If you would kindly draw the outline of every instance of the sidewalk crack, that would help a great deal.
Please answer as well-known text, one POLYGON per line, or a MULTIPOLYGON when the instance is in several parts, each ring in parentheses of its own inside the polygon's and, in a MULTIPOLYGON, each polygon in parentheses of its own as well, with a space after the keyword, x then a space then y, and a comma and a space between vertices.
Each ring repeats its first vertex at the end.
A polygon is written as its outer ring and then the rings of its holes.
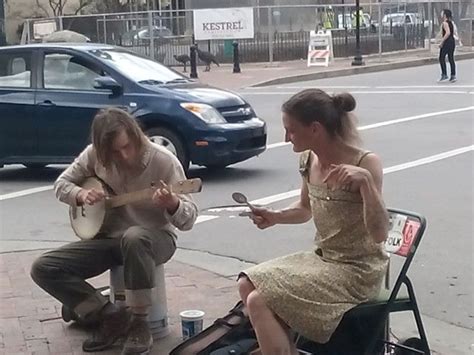
POLYGON ((212 252, 204 250, 191 248, 178 247, 178 249, 186 250, 189 251, 193 251, 208 254, 214 256, 237 260, 237 261, 251 264, 255 265, 258 264, 252 261, 243 259, 235 256, 231 256, 212 252))

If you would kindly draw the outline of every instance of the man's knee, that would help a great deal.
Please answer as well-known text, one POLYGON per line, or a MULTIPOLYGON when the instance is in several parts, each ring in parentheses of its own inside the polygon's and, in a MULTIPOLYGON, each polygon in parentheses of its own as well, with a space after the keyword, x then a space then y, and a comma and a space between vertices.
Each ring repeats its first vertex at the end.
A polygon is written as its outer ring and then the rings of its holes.
POLYGON ((132 226, 126 230, 122 237, 121 242, 121 246, 122 250, 126 249, 130 249, 139 248, 145 247, 151 250, 151 243, 150 239, 147 235, 146 230, 140 227, 136 226, 132 226))
POLYGON ((41 284, 43 280, 53 277, 57 273, 57 268, 52 265, 49 260, 47 256, 42 255, 36 259, 33 263, 31 267, 30 274, 31 278, 38 284, 41 284))

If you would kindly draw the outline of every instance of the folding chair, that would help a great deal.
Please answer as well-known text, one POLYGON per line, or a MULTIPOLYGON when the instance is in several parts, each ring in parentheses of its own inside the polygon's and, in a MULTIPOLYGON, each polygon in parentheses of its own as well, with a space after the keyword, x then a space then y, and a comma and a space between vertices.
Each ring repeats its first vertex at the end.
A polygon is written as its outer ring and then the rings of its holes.
MULTIPOLYGON (((381 328, 385 327, 385 339, 381 341, 387 345, 395 348, 395 354, 422 354, 429 355, 431 354, 412 283, 407 275, 407 273, 425 230, 426 226, 426 219, 421 215, 403 210, 395 209, 389 209, 390 226, 389 227, 389 234, 385 244, 387 252, 406 258, 401 268, 398 276, 391 290, 387 287, 388 285, 389 270, 387 270, 386 281, 386 287, 383 287, 377 299, 360 305, 348 312, 348 317, 356 317, 365 314, 375 313, 380 315, 381 319, 380 324, 381 328), (411 338, 405 343, 398 344, 389 341, 389 314, 395 312, 401 312, 404 311, 412 311, 415 319, 420 338, 411 338), (400 289, 403 283, 406 287, 407 293, 400 289)), ((364 353, 366 355, 373 355, 376 344, 379 340, 374 337, 364 353)))
POLYGON ((376 299, 362 304, 352 309, 344 315, 343 319, 327 344, 315 344, 301 338, 297 343, 298 347, 303 344, 303 349, 311 349, 315 354, 328 355, 367 355, 384 354, 386 346, 395 348, 395 355, 421 354, 431 355, 416 299, 413 286, 407 275, 408 270, 426 228, 426 221, 424 217, 415 213, 396 209, 389 209, 390 224, 388 237, 385 244, 387 252, 406 258, 392 288, 389 287, 389 270, 387 270, 385 285, 376 299), (394 343, 389 341, 389 313, 403 311, 413 311, 420 338, 410 338, 404 343, 394 343), (403 283, 406 287, 406 291, 400 288, 403 283), (371 338, 366 339, 369 333, 371 338))

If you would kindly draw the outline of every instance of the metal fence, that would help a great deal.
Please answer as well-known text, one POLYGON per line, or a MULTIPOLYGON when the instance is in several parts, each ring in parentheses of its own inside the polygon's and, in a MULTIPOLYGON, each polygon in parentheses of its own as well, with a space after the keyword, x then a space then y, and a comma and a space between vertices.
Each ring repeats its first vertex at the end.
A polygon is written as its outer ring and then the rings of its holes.
MULTIPOLYGON (((306 58, 310 31, 328 26, 329 16, 335 57, 349 57, 355 54, 355 26, 354 22, 355 4, 337 4, 333 5, 254 6, 255 37, 251 39, 238 39, 241 58, 241 62, 266 62, 292 60, 306 58)), ((167 65, 172 66, 180 64, 172 56, 188 53, 193 41, 193 10, 164 10, 143 12, 93 15, 67 16, 56 18, 59 29, 69 29, 86 35, 91 41, 122 46, 151 57, 167 65)), ((430 49, 440 27, 440 14, 442 9, 451 8, 463 46, 472 48, 473 5, 471 0, 415 2, 410 0, 386 2, 381 3, 361 3, 364 15, 361 25, 361 46, 362 54, 379 54, 396 51, 422 48, 430 49)), ((227 40, 196 41, 200 49, 212 52, 220 62, 232 62, 232 40, 227 40)), ((32 33, 34 20, 26 20, 27 32, 32 33)))

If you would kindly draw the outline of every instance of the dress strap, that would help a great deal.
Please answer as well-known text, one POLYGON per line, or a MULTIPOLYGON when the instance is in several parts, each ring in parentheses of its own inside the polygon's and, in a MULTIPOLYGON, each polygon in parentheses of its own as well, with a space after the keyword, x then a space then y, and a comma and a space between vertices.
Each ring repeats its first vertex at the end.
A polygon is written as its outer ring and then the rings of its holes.
POLYGON ((304 177, 308 177, 308 171, 310 162, 311 154, 311 150, 306 150, 308 151, 304 151, 300 156, 299 165, 299 170, 300 174, 304 177))
POLYGON ((362 151, 360 155, 356 164, 356 166, 360 166, 361 163, 364 158, 368 155, 372 153, 371 151, 362 151))

